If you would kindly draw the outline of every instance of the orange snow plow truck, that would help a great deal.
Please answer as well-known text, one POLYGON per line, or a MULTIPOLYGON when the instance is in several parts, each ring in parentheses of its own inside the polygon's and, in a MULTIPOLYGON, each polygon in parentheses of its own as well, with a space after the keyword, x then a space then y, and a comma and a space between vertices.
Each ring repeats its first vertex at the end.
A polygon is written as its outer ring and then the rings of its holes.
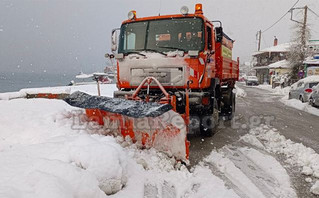
POLYGON ((135 11, 128 12, 128 19, 123 22, 120 28, 112 30, 112 48, 113 54, 106 54, 107 58, 117 59, 117 83, 118 91, 114 91, 114 99, 101 96, 90 96, 86 94, 77 92, 65 100, 73 106, 85 108, 89 118, 117 132, 126 138, 129 138, 138 145, 145 148, 153 147, 187 163, 189 155, 189 141, 187 141, 187 134, 195 133, 205 136, 212 136, 218 125, 220 117, 231 119, 235 110, 235 95, 233 91, 235 83, 238 79, 239 73, 239 59, 232 61, 232 50, 234 41, 224 34, 221 21, 210 21, 204 16, 201 4, 196 4, 194 13, 190 13, 185 6, 181 8, 181 14, 138 18, 135 11))

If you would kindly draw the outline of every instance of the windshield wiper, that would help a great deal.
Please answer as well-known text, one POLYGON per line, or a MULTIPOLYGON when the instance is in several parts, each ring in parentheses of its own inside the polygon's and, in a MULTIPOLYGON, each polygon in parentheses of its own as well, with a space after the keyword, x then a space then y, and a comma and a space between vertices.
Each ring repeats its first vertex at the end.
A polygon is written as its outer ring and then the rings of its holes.
POLYGON ((145 49, 140 51, 147 51, 159 53, 163 55, 167 56, 167 54, 158 50, 154 49, 145 49))
POLYGON ((135 54, 141 55, 141 56, 145 57, 147 56, 137 51, 128 51, 130 52, 125 52, 124 55, 135 54))
POLYGON ((181 51, 186 52, 186 50, 181 48, 174 47, 166 46, 157 46, 160 48, 173 49, 181 51))

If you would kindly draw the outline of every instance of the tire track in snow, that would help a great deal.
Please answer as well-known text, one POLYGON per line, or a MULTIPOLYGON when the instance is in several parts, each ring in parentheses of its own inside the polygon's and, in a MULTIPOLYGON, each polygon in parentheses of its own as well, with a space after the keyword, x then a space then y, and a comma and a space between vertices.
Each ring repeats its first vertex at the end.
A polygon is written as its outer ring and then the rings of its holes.
POLYGON ((276 195, 277 188, 281 186, 280 185, 278 181, 270 175, 268 174, 260 167, 253 161, 248 157, 239 149, 225 147, 224 151, 226 155, 235 165, 237 167, 246 175, 263 194, 267 197, 281 197, 280 194, 276 195))
POLYGON ((164 181, 163 183, 159 185, 147 184, 144 185, 144 198, 161 198, 159 197, 166 198, 176 198, 176 191, 175 187, 171 185, 167 182, 164 181))
POLYGON ((251 148, 234 146, 225 146, 217 152, 213 152, 205 161, 214 173, 222 178, 226 183, 231 188, 240 196, 245 198, 267 197, 293 198, 297 196, 291 187, 288 174, 278 161, 270 155, 263 153, 251 148), (274 175, 278 174, 286 179, 280 179, 274 175), (268 160, 271 164, 265 165, 268 163, 263 160, 268 160), (274 169, 271 168, 272 164, 274 169))

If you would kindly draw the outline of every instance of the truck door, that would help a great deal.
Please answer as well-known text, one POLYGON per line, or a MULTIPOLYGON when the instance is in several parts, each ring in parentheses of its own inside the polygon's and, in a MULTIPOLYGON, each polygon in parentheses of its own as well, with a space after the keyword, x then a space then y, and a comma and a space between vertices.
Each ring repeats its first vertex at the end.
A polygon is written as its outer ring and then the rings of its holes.
POLYGON ((207 75, 208 79, 215 77, 214 72, 215 68, 214 67, 214 56, 210 53, 214 50, 213 39, 213 35, 212 28, 210 24, 207 24, 206 32, 207 36, 207 54, 207 75))

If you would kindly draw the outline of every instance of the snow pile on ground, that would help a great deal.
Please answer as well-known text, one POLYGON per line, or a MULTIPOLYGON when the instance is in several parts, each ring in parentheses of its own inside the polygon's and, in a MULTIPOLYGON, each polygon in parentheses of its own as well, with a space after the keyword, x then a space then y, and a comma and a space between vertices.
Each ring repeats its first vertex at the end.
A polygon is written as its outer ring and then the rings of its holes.
POLYGON ((80 197, 100 197, 104 196, 104 192, 110 194, 117 192, 125 185, 126 181, 127 164, 126 155, 121 146, 117 144, 114 138, 104 136, 84 134, 72 129, 72 118, 66 117, 66 111, 76 110, 60 100, 32 99, 30 100, 22 99, 7 101, 1 101, 0 106, 0 123, 1 127, 0 136, 0 161, 1 165, 0 174, 0 194, 4 197, 8 197, 21 194, 25 197, 67 197, 71 196, 80 197))
POLYGON ((274 94, 279 95, 288 96, 290 89, 290 87, 280 88, 282 87, 278 86, 274 88, 271 87, 273 86, 266 84, 262 84, 264 85, 259 85, 255 88, 257 88, 270 91, 271 92, 274 94))
POLYGON ((179 170, 175 168, 180 164, 174 165, 176 164, 175 160, 162 153, 158 152, 154 149, 144 150, 137 149, 136 145, 132 144, 126 148, 126 151, 131 158, 134 159, 141 169, 139 173, 133 173, 138 169, 130 170, 130 172, 134 174, 128 180, 127 188, 125 188, 115 195, 119 197, 132 197, 132 190, 139 194, 134 197, 186 197, 214 197, 221 198, 228 197, 233 198, 238 197, 234 191, 226 188, 224 183, 221 179, 214 175, 209 168, 202 164, 197 165, 190 171, 183 166, 181 166, 179 170))
MULTIPOLYGON (((40 88, 30 88, 22 89, 18 92, 14 92, 0 93, 0 100, 6 100, 26 97, 27 94, 50 93, 54 94, 63 93, 70 94, 77 91, 81 91, 91 95, 97 95, 97 85, 95 84, 90 84, 88 85, 67 86, 50 87, 40 88)), ((116 84, 100 84, 101 95, 104 96, 113 97, 113 92, 117 89, 116 84)))
POLYGON ((299 100, 295 99, 289 99, 289 101, 286 97, 279 100, 282 102, 286 105, 297 109, 303 111, 307 112, 314 115, 319 116, 319 109, 314 107, 313 107, 307 103, 303 103, 299 100))
POLYGON ((241 88, 236 85, 235 84, 235 89, 233 91, 236 95, 236 97, 240 97, 243 98, 247 96, 247 93, 241 88))
MULTIPOLYGON (((277 132, 277 129, 264 125, 251 130, 249 134, 246 135, 241 139, 251 144, 258 146, 261 144, 263 144, 266 150, 275 153, 280 154, 284 154, 288 160, 286 160, 289 164, 300 166, 302 169, 302 173, 306 175, 315 177, 315 178, 319 179, 319 155, 312 149, 307 147, 300 143, 296 143, 288 139, 288 140, 277 132)), ((311 192, 315 194, 319 195, 319 187, 318 182, 311 187, 311 192)))
POLYGON ((314 194, 319 195, 319 181, 317 181, 311 188, 311 192, 314 194))
POLYGON ((0 197, 80 197, 106 197, 112 193, 111 197, 213 197, 238 197, 236 193, 226 187, 223 181, 214 175, 209 168, 199 164, 191 172, 183 166, 177 169, 174 160, 159 152, 154 149, 144 150, 137 149, 136 145, 131 143, 129 139, 125 140, 120 137, 116 137, 99 135, 101 131, 97 125, 82 125, 78 123, 84 119, 83 110, 72 107, 61 100, 39 99, 0 100, 0 162, 1 166, 0 173, 0 197))

